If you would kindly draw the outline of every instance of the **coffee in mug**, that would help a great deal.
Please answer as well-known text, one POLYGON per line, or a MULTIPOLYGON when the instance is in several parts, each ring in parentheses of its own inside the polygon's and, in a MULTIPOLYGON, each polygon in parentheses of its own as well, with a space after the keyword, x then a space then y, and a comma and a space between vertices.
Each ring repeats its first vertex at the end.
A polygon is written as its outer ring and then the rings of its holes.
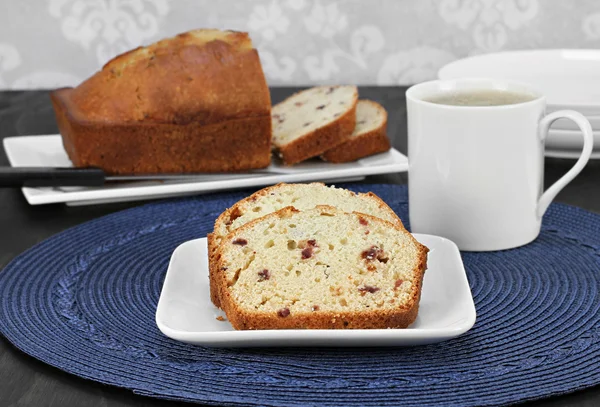
POLYGON ((446 92, 423 99, 431 103, 454 106, 494 106, 518 104, 528 102, 533 100, 537 97, 531 94, 506 90, 486 89, 476 89, 474 90, 446 92))

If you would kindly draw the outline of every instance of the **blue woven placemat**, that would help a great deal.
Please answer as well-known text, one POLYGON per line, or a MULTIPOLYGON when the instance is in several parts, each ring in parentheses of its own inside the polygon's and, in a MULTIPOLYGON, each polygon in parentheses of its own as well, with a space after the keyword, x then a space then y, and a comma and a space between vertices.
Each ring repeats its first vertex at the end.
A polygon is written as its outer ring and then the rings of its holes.
MULTIPOLYGON (((107 216, 68 230, 41 243, 14 259, 0 274, 0 332, 18 348, 36 358, 78 376, 129 389, 141 395, 213 404, 241 405, 454 406, 502 405, 571 391, 600 383, 600 216, 567 205, 552 205, 545 218, 541 235, 533 244, 514 250, 486 253, 462 253, 479 316, 473 329, 461 337, 440 344, 409 348, 331 349, 212 349, 182 344, 161 335, 154 322, 155 309, 171 253, 182 242, 207 235, 220 211, 248 193, 223 194, 155 203, 107 216)), ((381 196, 403 219, 407 220, 407 192, 404 186, 380 185, 349 185, 354 191, 372 191, 381 196)))

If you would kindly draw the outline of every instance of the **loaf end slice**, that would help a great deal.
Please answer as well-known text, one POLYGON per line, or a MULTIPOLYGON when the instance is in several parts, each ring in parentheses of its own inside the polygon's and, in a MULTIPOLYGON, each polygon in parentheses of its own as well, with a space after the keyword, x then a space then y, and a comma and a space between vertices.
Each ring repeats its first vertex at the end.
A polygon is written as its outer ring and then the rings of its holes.
POLYGON ((392 147, 386 133, 387 121, 387 111, 379 104, 369 100, 359 100, 357 104, 356 113, 356 125, 352 135, 348 140, 329 150, 322 154, 321 158, 332 163, 341 163, 353 161, 375 154, 387 151, 392 147))

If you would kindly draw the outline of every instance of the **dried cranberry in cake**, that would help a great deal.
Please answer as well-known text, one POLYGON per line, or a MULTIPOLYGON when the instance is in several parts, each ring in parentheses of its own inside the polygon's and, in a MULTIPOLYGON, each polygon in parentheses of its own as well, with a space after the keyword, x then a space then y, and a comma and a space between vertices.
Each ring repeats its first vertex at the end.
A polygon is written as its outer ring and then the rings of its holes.
POLYGON ((364 251, 361 253, 361 257, 367 261, 372 261, 376 259, 377 260, 383 263, 387 263, 388 259, 389 260, 387 256, 385 256, 383 249, 382 249, 375 245, 373 245, 368 249, 364 251))
POLYGON ((300 240, 298 243, 298 247, 302 249, 308 247, 318 247, 315 239, 310 239, 306 240, 300 240))
POLYGON ((259 280, 257 281, 262 281, 269 280, 271 275, 269 271, 270 270, 264 269, 263 270, 258 272, 259 280))
POLYGON ((366 285, 362 286, 364 287, 359 287, 358 290, 362 293, 374 293, 380 290, 380 288, 378 287, 366 285))
POLYGON ((396 289, 398 288, 403 284, 403 280, 401 279, 397 279, 394 285, 395 290, 396 289))
POLYGON ((312 247, 309 246, 302 249, 301 255, 302 259, 307 259, 311 258, 313 254, 313 250, 312 247))
POLYGON ((359 216, 359 223, 362 225, 366 226, 368 225, 368 221, 364 218, 359 216))
POLYGON ((378 247, 374 245, 368 249, 362 252, 361 255, 362 258, 369 261, 372 260, 376 259, 379 255, 383 253, 383 251, 378 247))
POLYGON ((287 308, 283 308, 278 311, 277 314, 280 317, 288 317, 290 315, 290 311, 289 308, 285 307, 287 308))
POLYGON ((247 245, 248 241, 246 239, 240 238, 238 238, 234 240, 231 242, 235 245, 238 245, 243 246, 247 245))

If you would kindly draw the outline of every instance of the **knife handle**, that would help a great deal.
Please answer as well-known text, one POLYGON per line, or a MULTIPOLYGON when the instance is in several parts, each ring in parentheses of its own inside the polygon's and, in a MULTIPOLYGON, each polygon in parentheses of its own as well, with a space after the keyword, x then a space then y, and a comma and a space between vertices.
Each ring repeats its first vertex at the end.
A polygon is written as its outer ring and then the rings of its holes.
POLYGON ((0 187, 43 187, 66 186, 100 186, 104 185, 106 176, 103 170, 99 168, 64 168, 42 167, 0 167, 0 187))

